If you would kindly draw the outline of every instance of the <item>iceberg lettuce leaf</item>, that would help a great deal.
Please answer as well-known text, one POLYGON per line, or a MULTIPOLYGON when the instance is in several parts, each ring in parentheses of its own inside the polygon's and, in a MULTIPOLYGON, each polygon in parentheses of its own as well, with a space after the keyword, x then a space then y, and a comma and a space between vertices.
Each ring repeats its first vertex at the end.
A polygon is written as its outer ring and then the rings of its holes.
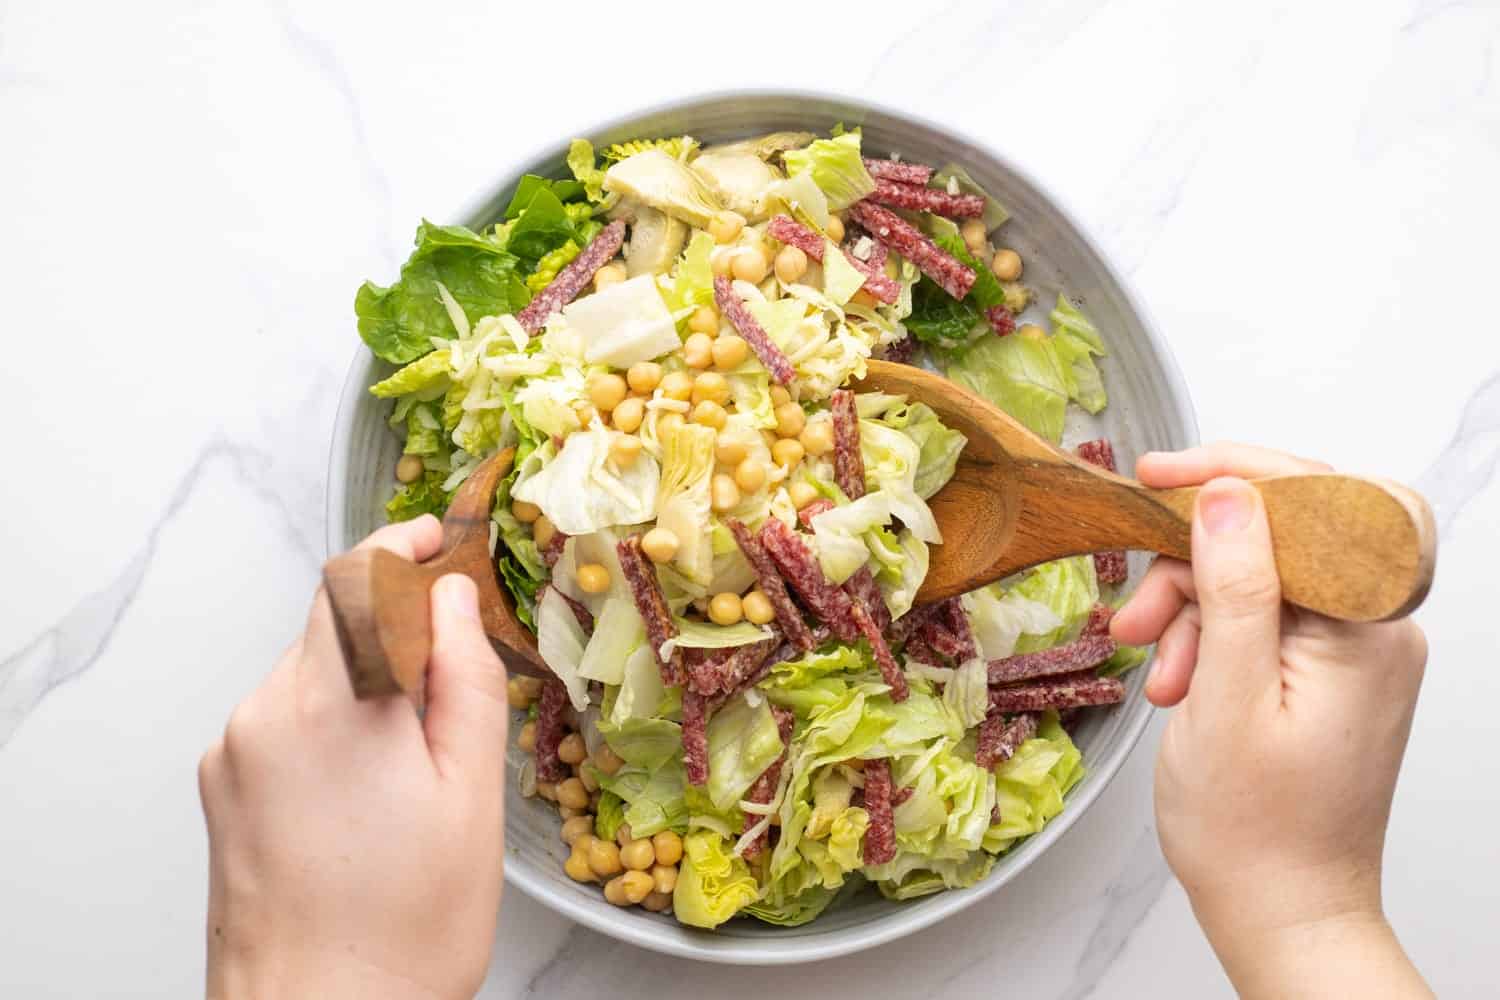
POLYGON ((684 851, 677 883, 673 895, 673 912, 679 921, 690 926, 709 928, 716 927, 756 900, 759 894, 759 888, 745 861, 732 855, 733 843, 711 831, 695 831, 684 837, 684 851))
POLYGON ((819 139, 800 149, 786 151, 783 158, 789 172, 793 176, 809 171, 814 181, 827 198, 829 210, 842 211, 873 192, 876 184, 862 161, 860 134, 850 132, 830 139, 819 139))

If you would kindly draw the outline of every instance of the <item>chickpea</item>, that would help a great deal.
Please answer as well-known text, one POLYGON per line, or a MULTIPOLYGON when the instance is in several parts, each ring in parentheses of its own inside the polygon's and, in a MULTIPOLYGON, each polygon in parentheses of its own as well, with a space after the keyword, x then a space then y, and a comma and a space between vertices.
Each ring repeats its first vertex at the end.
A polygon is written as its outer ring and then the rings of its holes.
POLYGON ((579 815, 564 821, 560 833, 562 841, 572 847, 584 836, 590 835, 593 829, 594 820, 592 816, 586 815, 579 815))
POLYGON ((711 400, 704 400, 695 406, 691 414, 691 422, 710 427, 716 430, 722 430, 727 421, 727 413, 723 406, 711 400))
POLYGON ((587 751, 582 736, 576 732, 566 735, 559 744, 558 751, 559 758, 568 765, 580 764, 587 756, 587 751))
POLYGON ((612 776, 618 772, 623 766, 624 762, 606 743, 598 748, 593 756, 593 764, 602 773, 612 776))
POLYGON ((526 675, 517 676, 517 680, 528 696, 534 701, 541 697, 543 686, 542 678, 526 675))
POLYGON ((627 435, 637 431, 643 422, 645 413, 644 402, 640 397, 629 397, 619 403, 613 410, 611 416, 614 427, 627 435))
POLYGON ((775 618, 774 608, 767 596, 759 590, 753 590, 744 596, 741 603, 745 618, 753 624, 762 625, 772 622, 775 618))
POLYGON ((770 395, 773 407, 777 407, 792 401, 789 391, 784 387, 780 385, 772 385, 770 388, 770 395))
POLYGON ((625 281, 628 275, 626 265, 622 262, 617 261, 600 268, 594 275, 593 282, 595 291, 601 291, 608 287, 625 281))
POLYGON ((658 439, 670 432, 681 427, 687 422, 681 413, 673 412, 667 412, 659 415, 656 422, 656 428, 658 439))
POLYGON ((604 899, 613 905, 623 907, 630 905, 625 893, 623 880, 617 877, 606 882, 603 891, 604 899))
POLYGON ((826 235, 837 244, 845 238, 845 227, 841 218, 836 215, 831 215, 828 224, 825 228, 826 235))
POLYGON ((626 380, 616 373, 598 373, 589 377, 585 387, 590 401, 601 413, 613 410, 626 396, 628 390, 626 380))
POLYGON ((714 595, 710 602, 708 614, 711 621, 719 625, 727 626, 736 624, 743 618, 743 612, 742 603, 739 595, 726 591, 714 595))
POLYGON ((658 892, 652 892, 639 904, 645 909, 651 912, 663 912, 672 904, 672 895, 658 892))
POLYGON ((620 860, 626 869, 641 871, 649 870, 655 863, 654 851, 650 839, 640 838, 629 842, 620 849, 620 860))
POLYGON ((715 277, 728 277, 731 273, 733 258, 736 252, 733 248, 726 246, 718 246, 710 253, 710 268, 715 277))
POLYGON ((656 893, 670 894, 674 891, 678 876, 678 869, 672 865, 657 864, 650 869, 656 893))
POLYGON ((683 844, 679 835, 671 830, 662 830, 652 837, 654 851, 659 865, 676 865, 680 860, 683 854, 683 844))
POLYGON ((601 877, 608 877, 618 874, 622 868, 618 848, 615 843, 595 838, 588 846, 587 853, 589 866, 595 874, 601 877))
POLYGON ((617 845, 622 847, 636 839, 632 834, 630 827, 628 823, 622 823, 617 827, 616 840, 617 845))
POLYGON ((850 303, 859 305, 863 307, 872 309, 880 303, 868 289, 861 287, 851 296, 850 303))
POLYGON ((727 512, 738 506, 741 501, 741 495, 738 487, 733 479, 729 475, 719 474, 714 476, 711 482, 711 505, 715 512, 727 512))
POLYGON ((654 880, 647 872, 632 870, 624 873, 615 880, 623 887, 619 890, 628 905, 640 904, 654 889, 654 880))
POLYGON ((688 320, 689 329, 694 332, 703 333, 710 336, 717 334, 719 327, 719 315, 716 309, 710 305, 700 305, 694 312, 688 320))
POLYGON ((1003 248, 996 251, 991 263, 991 268, 996 278, 1003 282, 1010 282, 1018 280, 1021 276, 1023 269, 1023 260, 1017 252, 1008 248, 1003 248))
POLYGON ((834 449, 834 433, 831 421, 821 421, 817 423, 807 425, 799 435, 798 439, 807 454, 817 457, 827 454, 834 449))
POLYGON ((774 261, 774 270, 779 280, 787 284, 795 282, 802 278, 808 268, 808 258, 805 252, 796 246, 786 245, 777 254, 774 261))
POLYGON ((536 740, 536 725, 534 721, 528 721, 522 726, 517 738, 517 747, 526 753, 534 752, 536 740))
POLYGON ((556 532, 556 528, 545 515, 541 515, 533 522, 533 538, 538 547, 545 548, 552 539, 556 532))
POLYGON ((570 855, 564 866, 565 873, 576 882, 592 882, 596 880, 596 876, 590 867, 585 852, 575 849, 570 855))
POLYGON ((964 221, 960 229, 961 236, 968 250, 976 256, 986 249, 988 238, 988 232, 982 219, 972 218, 964 221))
POLYGON ((817 489, 811 484, 805 481, 797 481, 788 487, 789 496, 795 508, 800 511, 819 496, 817 489))
POLYGON ((595 563, 588 563, 576 568, 576 580, 579 586, 585 593, 594 594, 602 593, 609 589, 610 583, 609 571, 602 565, 595 563))
POLYGON ((595 806, 594 796, 600 789, 595 770, 583 761, 574 767, 574 772, 590 795, 590 808, 595 806))
POLYGON ((747 247, 736 251, 731 263, 731 272, 734 278, 756 284, 764 280, 770 267, 766 254, 760 247, 747 247))
POLYGON ((728 382, 722 374, 712 371, 705 371, 696 376, 691 396, 691 401, 696 404, 706 400, 710 400, 722 406, 727 404, 730 398, 730 390, 728 382))
POLYGON ((524 711, 532 704, 533 699, 529 697, 525 689, 519 682, 520 677, 511 677, 507 683, 507 698, 509 706, 513 709, 524 711))
POLYGON ((662 380, 662 366, 652 361, 642 361, 634 364, 627 370, 626 379, 628 385, 633 391, 643 394, 650 394, 662 380))
POLYGON ((710 221, 708 228, 710 233, 718 244, 726 244, 731 242, 739 236, 745 225, 746 219, 736 212, 725 210, 715 214, 710 221))
POLYGON ((671 561, 675 556, 680 546, 680 541, 674 533, 668 529, 656 527, 646 532, 641 543, 643 552, 655 563, 665 563, 671 561))
POLYGON ((587 807, 589 796, 581 781, 575 777, 571 777, 564 780, 557 785, 557 802, 561 805, 580 810, 587 807))
POLYGON ((599 411, 591 404, 585 401, 579 401, 573 404, 573 411, 579 423, 583 427, 587 427, 592 423, 595 417, 599 415, 599 411))
POLYGON ((524 524, 532 524, 541 516, 541 510, 537 505, 523 500, 513 500, 511 507, 511 513, 519 521, 524 524))
POLYGON ((576 809, 565 806, 559 806, 559 816, 565 823, 570 820, 576 818, 586 815, 586 809, 576 809))
POLYGON ((685 363, 689 368, 702 370, 709 367, 712 363, 712 339, 705 333, 691 333, 682 346, 682 356, 685 363))
POLYGON ((756 492, 764 486, 767 476, 765 466, 755 459, 747 458, 735 466, 734 477, 735 483, 743 493, 748 494, 756 492))
POLYGON ((794 438, 800 435, 806 424, 806 416, 800 405, 794 402, 787 402, 776 407, 774 413, 776 421, 776 433, 783 438, 794 438))
POLYGON ((536 792, 539 797, 547 801, 556 803, 557 799, 557 787, 556 783, 538 781, 536 787, 536 792))
POLYGON ((744 461, 748 454, 748 446, 742 441, 721 436, 716 440, 715 453, 716 460, 722 464, 733 467, 744 461))
POLYGON ((1016 335, 1028 339, 1041 339, 1046 337, 1046 333, 1044 329, 1034 324, 1025 324, 1016 329, 1016 335))
POLYGON ((616 466, 622 469, 632 466, 639 457, 643 449, 643 445, 639 438, 628 434, 615 436, 610 444, 609 455, 616 466))
POLYGON ((805 450, 800 442, 794 438, 784 438, 776 443, 772 449, 772 456, 777 465, 787 469, 795 467, 804 457, 805 450))
POLYGON ((395 471, 396 479, 403 484, 409 484, 421 478, 425 470, 425 465, 420 455, 404 454, 398 461, 395 471))
POLYGON ((1024 311, 1030 303, 1031 294, 1029 289, 1018 282, 1006 282, 1001 285, 1004 296, 1004 304, 1011 313, 1018 314, 1024 311))
POLYGON ((694 382, 694 376, 688 372, 680 371, 675 371, 666 375, 659 383, 664 397, 685 402, 690 398, 694 382))
POLYGON ((738 335, 726 334, 714 340, 711 351, 714 367, 722 371, 728 371, 736 369, 748 359, 750 351, 747 342, 738 335))

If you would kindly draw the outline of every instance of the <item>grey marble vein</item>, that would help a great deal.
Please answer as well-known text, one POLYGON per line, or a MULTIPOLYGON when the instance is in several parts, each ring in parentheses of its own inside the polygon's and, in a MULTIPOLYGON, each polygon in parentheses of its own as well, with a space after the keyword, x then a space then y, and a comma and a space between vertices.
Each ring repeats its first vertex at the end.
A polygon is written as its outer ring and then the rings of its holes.
POLYGON ((1454 436, 1437 458, 1418 480, 1416 486, 1427 498, 1432 506, 1440 535, 1446 534, 1453 522, 1471 501, 1494 480, 1500 464, 1500 373, 1495 373, 1479 386, 1467 401, 1454 436))

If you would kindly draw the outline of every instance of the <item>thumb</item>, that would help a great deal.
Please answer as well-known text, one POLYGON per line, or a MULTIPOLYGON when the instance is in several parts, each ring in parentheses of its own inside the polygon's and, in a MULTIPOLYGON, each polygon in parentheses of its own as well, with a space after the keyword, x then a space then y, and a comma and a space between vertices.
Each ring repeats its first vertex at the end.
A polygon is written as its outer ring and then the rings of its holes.
POLYGON ((498 783, 507 737, 508 711, 505 670, 483 630, 479 619, 477 588, 472 580, 460 574, 441 576, 430 592, 433 639, 426 689, 427 698, 424 725, 428 744, 440 773, 453 763, 471 774, 493 774, 498 783))
POLYGON ((1198 495, 1192 528, 1192 569, 1201 615, 1201 635, 1190 695, 1205 705, 1233 711, 1280 685, 1281 591, 1265 508, 1259 492, 1245 480, 1219 477, 1204 485, 1198 495))

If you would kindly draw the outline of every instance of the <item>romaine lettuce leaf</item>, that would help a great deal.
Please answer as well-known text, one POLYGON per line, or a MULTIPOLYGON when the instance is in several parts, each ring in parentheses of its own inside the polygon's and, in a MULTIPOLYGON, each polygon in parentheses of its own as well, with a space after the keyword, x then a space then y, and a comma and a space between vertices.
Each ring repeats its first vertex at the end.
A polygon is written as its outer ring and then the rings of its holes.
POLYGON ((452 494, 443 490, 442 486, 447 474, 440 470, 427 470, 420 479, 399 488, 385 506, 388 521, 393 523, 412 519, 430 513, 440 517, 446 510, 452 494))
MULTIPOLYGON (((578 180, 558 180, 527 173, 520 180, 503 216, 505 220, 513 220, 519 218, 531 205, 538 192, 547 189, 559 203, 571 201, 583 195, 585 190, 584 185, 578 180)), ((515 229, 507 231, 513 236, 515 229)), ((515 252, 514 248, 508 248, 515 252)))
POLYGON ((850 132, 833 138, 817 140, 800 149, 787 151, 782 158, 792 176, 810 171, 815 182, 827 198, 829 208, 833 211, 842 211, 874 191, 876 184, 863 163, 859 134, 850 132))
POLYGON ((603 200, 602 186, 605 172, 596 166, 596 160, 592 144, 587 139, 574 139, 570 145, 566 160, 568 167, 578 181, 583 185, 587 197, 591 202, 598 203, 603 200))
POLYGON ((977 308, 965 300, 956 300, 928 277, 924 276, 913 286, 911 314, 904 320, 908 332, 920 342, 942 348, 954 348, 964 346, 984 321, 977 308))
POLYGON ((731 854, 733 843, 710 831, 695 831, 684 837, 684 853, 673 898, 673 912, 679 921, 692 926, 711 928, 718 926, 755 900, 759 894, 757 883, 743 860, 731 854))
POLYGON ((427 393, 443 394, 451 383, 449 361, 451 351, 444 349, 433 351, 407 364, 369 389, 370 393, 379 398, 391 398, 421 392, 425 398, 436 398, 427 393))
POLYGON ((1090 320, 1060 293, 1057 302, 1049 317, 1054 335, 1067 334, 1085 342, 1094 354, 1103 355, 1107 353, 1101 334, 1090 320))

